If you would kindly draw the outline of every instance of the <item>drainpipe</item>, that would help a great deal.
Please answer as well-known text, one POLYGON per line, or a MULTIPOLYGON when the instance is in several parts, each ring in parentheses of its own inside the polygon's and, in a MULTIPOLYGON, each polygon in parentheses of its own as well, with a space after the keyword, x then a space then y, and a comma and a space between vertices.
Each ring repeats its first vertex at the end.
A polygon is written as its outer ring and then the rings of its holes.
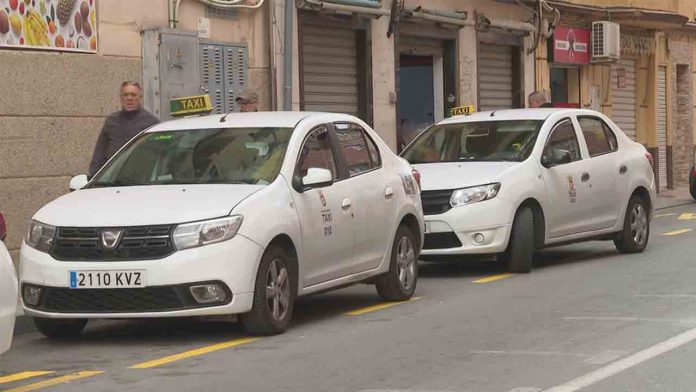
POLYGON ((292 111, 293 80, 293 38, 293 22, 294 0, 285 0, 285 13, 284 36, 284 84, 283 89, 284 95, 283 110, 288 111, 292 111))

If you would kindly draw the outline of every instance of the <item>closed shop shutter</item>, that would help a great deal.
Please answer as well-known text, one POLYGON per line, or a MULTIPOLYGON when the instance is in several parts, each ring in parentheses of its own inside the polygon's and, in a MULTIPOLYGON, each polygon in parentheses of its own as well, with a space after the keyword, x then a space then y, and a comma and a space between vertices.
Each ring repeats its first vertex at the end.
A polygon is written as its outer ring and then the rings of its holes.
POLYGON ((514 92, 513 59, 512 60, 513 47, 505 45, 500 45, 480 43, 478 61, 479 85, 479 111, 505 109, 514 108, 514 100, 513 96, 514 92))
POLYGON ((424 56, 443 57, 443 41, 429 38, 422 38, 410 36, 400 36, 398 45, 400 54, 409 55, 424 56))
POLYGON ((360 114, 359 78, 357 48, 358 35, 355 30, 338 26, 332 27, 327 27, 303 23, 302 30, 301 76, 302 80, 302 110, 345 113, 357 116, 360 114))
POLYGON ((623 132, 633 140, 636 140, 636 62, 632 59, 622 59, 611 65, 612 100, 612 118, 617 125, 623 130, 623 132))
POLYGON ((667 188, 668 181, 667 160, 667 106, 666 71, 666 67, 660 66, 658 70, 657 79, 657 128, 658 150, 658 189, 662 190, 667 188))
POLYGON ((213 108, 213 113, 219 114, 233 112, 239 110, 235 99, 247 85, 248 75, 248 55, 247 48, 243 47, 220 45, 205 44, 200 46, 200 56, 201 90, 208 93, 211 97, 213 108))

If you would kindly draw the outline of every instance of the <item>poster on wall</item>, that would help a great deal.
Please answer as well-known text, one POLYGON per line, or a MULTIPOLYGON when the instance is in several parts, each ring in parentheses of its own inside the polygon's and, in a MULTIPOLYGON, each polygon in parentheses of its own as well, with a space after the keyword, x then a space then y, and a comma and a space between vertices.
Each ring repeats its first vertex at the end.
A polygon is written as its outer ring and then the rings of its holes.
POLYGON ((571 28, 559 26, 555 29, 553 37, 553 45, 552 58, 554 63, 579 64, 577 65, 589 64, 590 30, 578 28, 571 28))
POLYGON ((0 0, 0 48, 34 49, 96 53, 98 45, 97 30, 96 0, 0 0))

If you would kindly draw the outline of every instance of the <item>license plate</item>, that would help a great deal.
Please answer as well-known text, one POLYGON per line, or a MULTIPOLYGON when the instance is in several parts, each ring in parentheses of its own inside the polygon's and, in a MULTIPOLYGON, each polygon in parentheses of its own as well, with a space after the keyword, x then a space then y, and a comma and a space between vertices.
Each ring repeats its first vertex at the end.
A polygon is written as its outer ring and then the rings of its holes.
POLYGON ((430 222, 424 222, 424 234, 429 234, 431 231, 431 227, 430 222))
POLYGON ((73 289, 102 288, 133 288, 146 287, 146 272, 141 270, 122 270, 118 271, 69 271, 69 287, 73 289))

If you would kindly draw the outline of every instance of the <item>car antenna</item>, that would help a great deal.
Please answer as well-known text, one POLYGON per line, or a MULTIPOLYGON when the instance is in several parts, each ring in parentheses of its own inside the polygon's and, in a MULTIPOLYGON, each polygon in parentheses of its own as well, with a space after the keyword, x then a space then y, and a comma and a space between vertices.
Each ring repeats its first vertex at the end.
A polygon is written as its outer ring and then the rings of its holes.
POLYGON ((227 117, 230 113, 229 112, 227 113, 222 117, 221 118, 219 122, 221 123, 225 122, 227 117))
POLYGON ((496 112, 497 111, 492 111, 490 115, 490 117, 494 117, 494 116, 496 112))

